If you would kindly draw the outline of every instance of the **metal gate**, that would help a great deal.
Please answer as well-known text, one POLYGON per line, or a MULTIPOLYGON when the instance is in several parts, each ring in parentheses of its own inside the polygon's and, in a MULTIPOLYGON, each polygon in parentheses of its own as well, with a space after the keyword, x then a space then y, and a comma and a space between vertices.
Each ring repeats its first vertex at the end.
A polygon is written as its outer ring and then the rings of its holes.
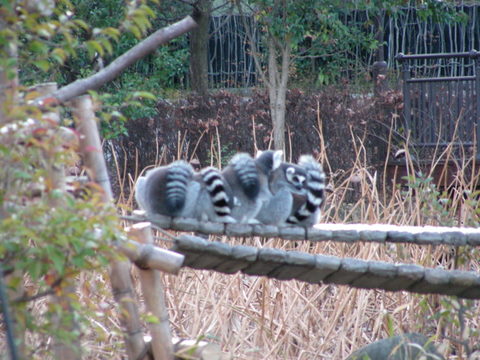
POLYGON ((478 160, 480 153, 477 144, 480 137, 480 128, 479 124, 480 114, 480 52, 473 50, 469 52, 448 54, 441 53, 437 54, 405 55, 400 53, 395 57, 402 67, 404 106, 403 112, 404 116, 405 135, 409 137, 410 142, 422 157, 427 157, 431 150, 450 145, 455 145, 455 149, 462 149, 462 154, 474 152, 478 160))

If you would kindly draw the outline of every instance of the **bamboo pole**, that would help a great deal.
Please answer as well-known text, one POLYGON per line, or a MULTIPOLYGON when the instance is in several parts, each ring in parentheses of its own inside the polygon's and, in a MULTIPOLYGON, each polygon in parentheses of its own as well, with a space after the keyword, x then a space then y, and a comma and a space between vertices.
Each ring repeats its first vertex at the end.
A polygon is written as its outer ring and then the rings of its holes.
MULTIPOLYGON (((11 38, 0 46, 2 53, 6 55, 3 59, 7 57, 13 60, 9 66, 4 63, 0 68, 0 128, 12 121, 11 110, 18 104, 19 92, 19 82, 17 65, 18 53, 18 37, 15 31, 10 31, 11 38), (14 74, 13 78, 7 74, 10 72, 14 74)), ((25 290, 22 272, 16 268, 12 273, 5 276, 4 281, 7 286, 7 295, 8 299, 14 299, 25 295, 25 290), (8 285, 14 282, 18 285, 13 287, 8 285)), ((13 335, 16 344, 12 344, 12 359, 16 357, 22 359, 26 358, 25 335, 25 324, 21 324, 17 319, 13 319, 13 335)), ((0 12, 0 31, 4 32, 12 27, 8 20, 9 14, 8 9, 0 12)), ((7 216, 5 202, 0 207, 0 221, 7 216)), ((7 146, 11 144, 10 140, 7 144, 2 144, 7 146)), ((3 304, 5 308, 9 304, 3 304)), ((0 164, 4 166, 3 160, 0 164)), ((0 276, 4 276, 2 271, 0 276)))
POLYGON ((162 249, 147 243, 143 244, 136 241, 123 241, 117 244, 116 244, 119 251, 121 252, 140 268, 145 269, 159 270, 176 275, 181 268, 184 260, 184 255, 168 250, 162 249))
MULTIPOLYGON (((50 178, 47 183, 51 184, 52 188, 62 191, 66 188, 64 167, 55 163, 55 153, 62 150, 57 148, 54 152, 44 151, 43 155, 46 163, 47 176, 50 178)), ((64 278, 52 297, 51 302, 63 310, 64 313, 72 311, 71 296, 76 290, 74 279, 68 278, 64 278)), ((81 351, 80 338, 76 336, 72 343, 66 343, 56 340, 53 345, 54 354, 56 359, 74 360, 81 359, 81 351)), ((48 128, 54 142, 59 141, 56 137, 58 134, 58 125, 60 121, 60 116, 58 108, 53 108, 55 109, 43 111, 42 117, 46 124, 40 124, 48 128)), ((69 333, 79 331, 77 323, 73 319, 71 324, 63 324, 61 316, 57 313, 55 313, 52 321, 59 330, 69 333)), ((35 93, 40 97, 57 90, 57 84, 53 82, 36 85, 28 90, 35 93)), ((51 197, 49 201, 52 207, 57 207, 62 206, 63 198, 59 197, 51 197)))
MULTIPOLYGON (((104 192, 103 197, 105 202, 112 203, 113 197, 97 126, 95 119, 91 97, 86 95, 75 98, 71 102, 72 110, 76 125, 76 129, 80 134, 80 150, 83 155, 85 164, 91 170, 91 175, 94 181, 101 185, 104 192)), ((125 339, 127 354, 129 359, 137 359, 139 355, 143 352, 145 345, 143 338, 142 327, 139 316, 137 307, 134 301, 134 293, 129 271, 131 263, 127 260, 117 260, 112 261, 110 272, 110 278, 113 294, 120 307, 120 320, 125 332, 125 339)))
MULTIPOLYGON (((152 339, 151 344, 153 354, 155 360, 173 360, 173 347, 171 334, 169 326, 169 321, 168 312, 165 302, 165 295, 159 271, 137 267, 139 273, 143 295, 147 311, 155 316, 158 320, 158 322, 149 323, 149 327, 152 339)), ((145 222, 135 224, 126 229, 130 237, 142 243, 149 245, 153 245, 153 238, 150 223, 145 222)))

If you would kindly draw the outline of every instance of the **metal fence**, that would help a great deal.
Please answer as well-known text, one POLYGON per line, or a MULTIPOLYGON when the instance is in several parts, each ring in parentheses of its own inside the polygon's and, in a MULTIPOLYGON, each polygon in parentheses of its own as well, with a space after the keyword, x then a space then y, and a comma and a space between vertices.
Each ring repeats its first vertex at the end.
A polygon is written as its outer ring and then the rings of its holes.
POLYGON ((257 81, 257 74, 253 58, 251 55, 251 49, 250 42, 247 35, 247 31, 251 32, 254 41, 258 40, 258 29, 254 23, 254 19, 250 16, 230 15, 226 16, 215 16, 211 17, 210 25, 209 54, 208 72, 209 84, 210 88, 229 88, 250 87, 256 85, 257 81))
POLYGON ((480 52, 476 51, 451 54, 398 55, 396 58, 401 65, 402 73, 404 104, 404 122, 406 134, 418 151, 424 155, 428 154, 428 149, 454 145, 463 152, 470 152, 476 149, 476 157, 480 154, 476 144, 480 136, 480 52))
MULTIPOLYGON (((465 22, 438 22, 431 18, 424 20, 420 19, 418 15, 418 11, 412 7, 406 8, 396 14, 385 19, 384 27, 386 28, 385 35, 386 60, 391 67, 395 67, 395 55, 399 53, 410 54, 453 53, 467 52, 472 49, 476 49, 480 50, 480 5, 460 5, 455 8, 465 14, 465 22)), ((412 62, 419 66, 429 62, 423 59, 416 59, 412 62)), ((462 67, 457 67, 453 76, 462 76, 462 67)))
MULTIPOLYGON (((454 53, 465 52, 471 49, 480 49, 480 4, 473 5, 465 3, 457 6, 457 10, 464 12, 466 21, 462 22, 445 22, 441 23, 430 18, 423 21, 418 14, 418 10, 412 7, 403 8, 390 15, 386 15, 383 19, 383 35, 385 60, 390 68, 396 68, 395 55, 401 52, 407 54, 434 53, 454 53)), ((252 16, 247 16, 243 18, 239 15, 211 16, 210 28, 209 53, 209 84, 211 88, 228 87, 247 87, 256 85, 258 78, 252 56, 246 30, 248 28, 257 42, 261 35, 252 16)), ((366 10, 360 9, 339 14, 341 21, 348 26, 360 28, 365 33, 374 36, 377 32, 378 23, 375 15, 366 10)), ((375 49, 366 50, 361 45, 349 50, 349 56, 353 58, 356 67, 351 74, 362 74, 375 62, 375 49)), ((413 63, 417 66, 422 66, 426 65, 425 59, 416 59, 413 63)), ((462 67, 458 67, 454 76, 461 76, 466 74, 462 67)), ((319 62, 316 66, 322 66, 319 62)))

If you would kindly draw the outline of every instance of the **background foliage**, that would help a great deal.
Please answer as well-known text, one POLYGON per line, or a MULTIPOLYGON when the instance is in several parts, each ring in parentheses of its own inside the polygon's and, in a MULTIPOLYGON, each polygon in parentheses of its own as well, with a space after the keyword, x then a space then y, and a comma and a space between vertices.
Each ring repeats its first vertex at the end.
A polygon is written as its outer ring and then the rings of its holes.
MULTIPOLYGON (((147 2, 139 1, 124 6, 122 2, 105 2, 103 9, 97 9, 91 1, 91 7, 77 10, 69 1, 49 2, 7 2, 2 3, 0 14, 0 59, 3 97, 1 107, 0 133, 0 255, 3 279, 7 286, 16 329, 15 339, 25 358, 47 358, 52 356, 53 345, 58 343, 69 344, 84 337, 97 338, 100 334, 92 324, 103 318, 105 309, 101 310, 97 304, 84 305, 75 290, 79 278, 94 270, 103 274, 114 257, 113 242, 122 238, 116 210, 112 205, 103 203, 101 189, 95 183, 74 181, 63 187, 61 177, 71 172, 78 176, 81 167, 77 153, 79 140, 75 131, 58 125, 52 108, 40 109, 31 101, 40 94, 29 86, 42 81, 56 81, 62 85, 89 74, 99 57, 113 58, 118 53, 114 50, 124 34, 127 43, 144 36, 150 27, 154 12, 147 2), (82 10, 98 20, 91 27, 81 16, 82 10), (103 18, 105 9, 117 14, 113 19, 103 18), (66 304, 57 299, 69 299, 66 304)), ((120 107, 139 104, 139 99, 148 97, 149 93, 128 91, 120 107)), ((72 125, 68 112, 64 110, 62 124, 72 125)))

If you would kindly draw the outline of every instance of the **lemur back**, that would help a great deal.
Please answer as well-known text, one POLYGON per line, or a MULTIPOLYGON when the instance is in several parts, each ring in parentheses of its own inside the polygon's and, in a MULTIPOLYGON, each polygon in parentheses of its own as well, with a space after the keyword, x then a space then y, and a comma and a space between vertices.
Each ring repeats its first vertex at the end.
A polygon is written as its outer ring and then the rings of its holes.
POLYGON ((263 205, 256 218, 262 223, 280 226, 285 224, 289 216, 291 215, 294 202, 294 194, 306 196, 306 190, 303 185, 306 179, 306 171, 300 166, 284 162, 270 174, 269 181, 269 186, 272 196, 270 200, 263 205))
POLYGON ((219 171, 214 168, 207 168, 195 174, 191 165, 183 161, 175 161, 169 165, 153 169, 144 176, 138 179, 135 191, 135 197, 139 206, 149 214, 158 214, 168 216, 177 216, 193 218, 204 221, 231 222, 235 221, 230 215, 233 197, 229 193, 229 188, 219 171))
POLYGON ((166 166, 158 167, 149 171, 146 175, 138 180, 135 191, 135 196, 139 206, 145 210, 149 214, 159 214, 169 216, 180 216, 191 217, 193 208, 198 196, 200 186, 196 185, 192 182, 194 174, 193 168, 187 162, 179 160, 172 163, 166 166))
POLYGON ((268 179, 270 172, 280 165, 282 153, 275 151, 267 151, 259 154, 254 160, 250 155, 244 153, 240 153, 234 156, 227 167, 222 171, 225 181, 231 188, 233 199, 232 217, 241 223, 259 223, 255 218, 264 203, 270 199, 272 195, 268 186, 268 179))

